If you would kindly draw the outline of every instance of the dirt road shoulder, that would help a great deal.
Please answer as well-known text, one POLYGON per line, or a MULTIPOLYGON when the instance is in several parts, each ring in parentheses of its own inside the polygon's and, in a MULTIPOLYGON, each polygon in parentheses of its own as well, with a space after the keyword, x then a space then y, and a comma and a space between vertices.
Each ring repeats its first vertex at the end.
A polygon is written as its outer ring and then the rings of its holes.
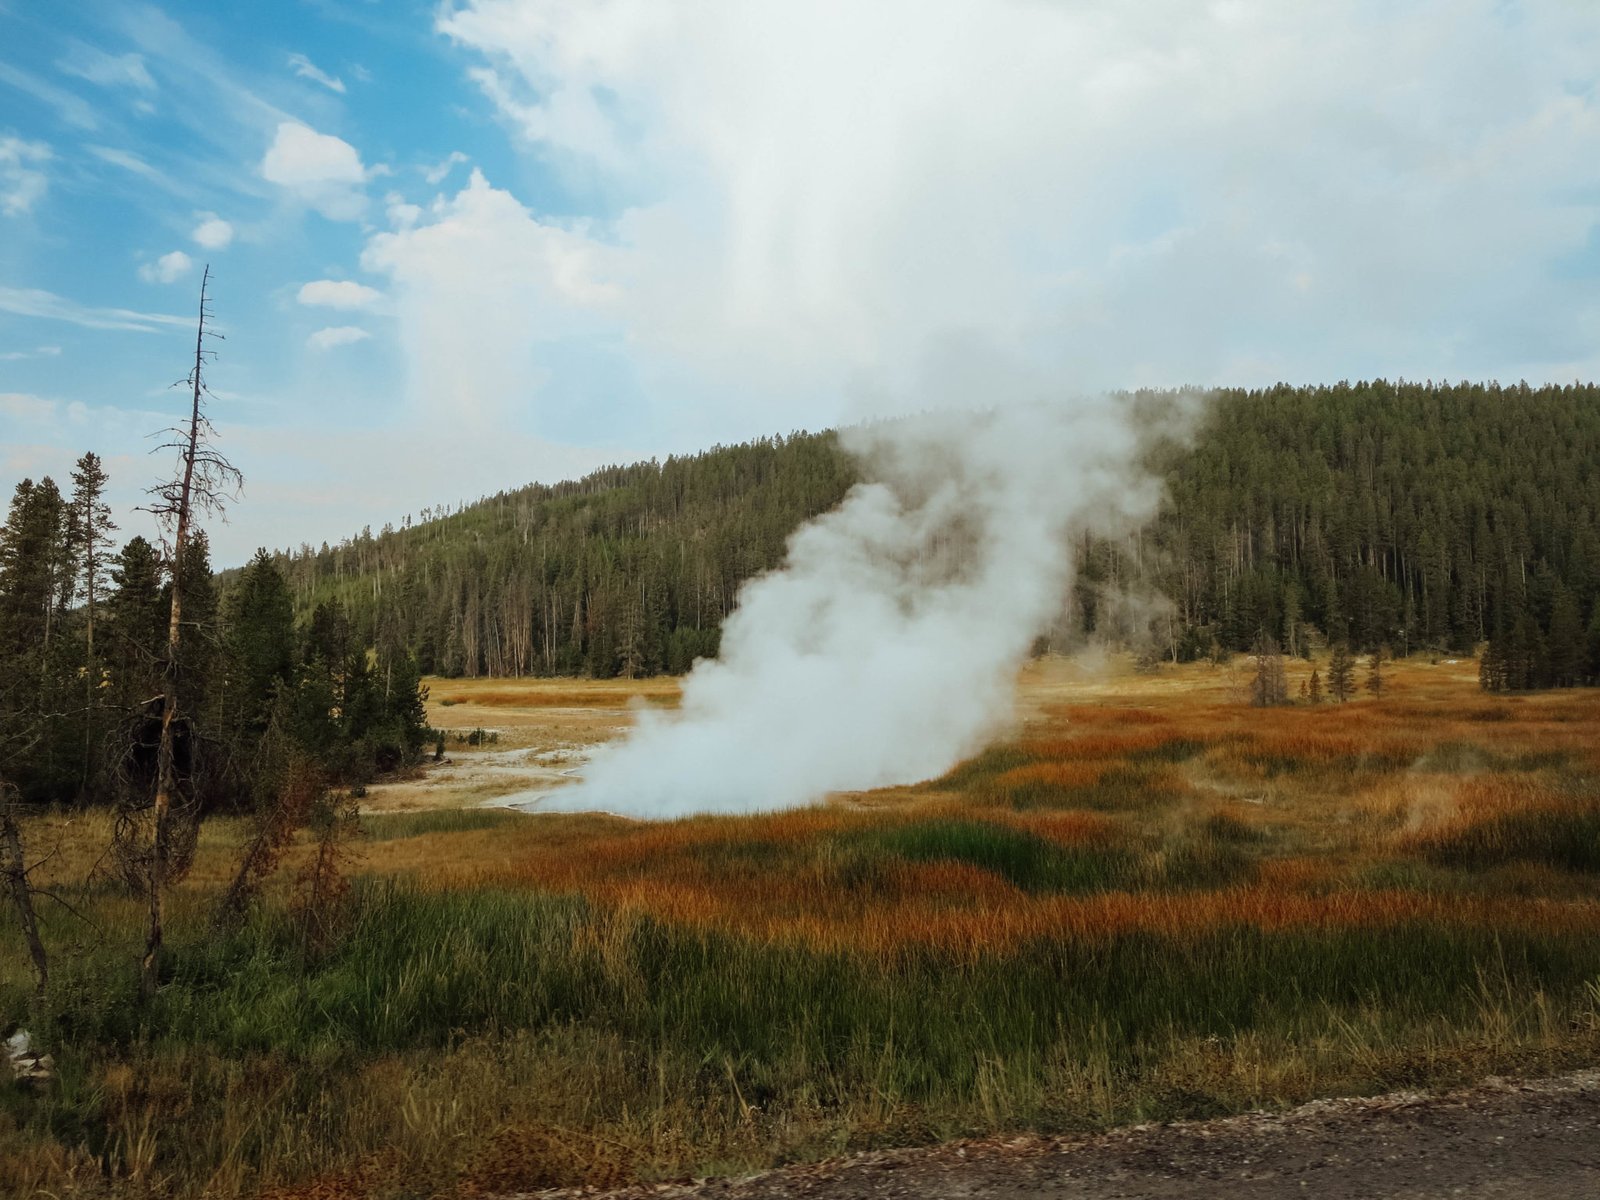
POLYGON ((1400 1093, 1370 1098, 1316 1101, 1282 1114, 1257 1113, 1219 1120, 1129 1127, 1094 1136, 969 1141, 916 1150, 880 1152, 769 1172, 745 1179, 650 1185, 604 1193, 565 1191, 536 1193, 543 1200, 582 1196, 595 1200, 870 1200, 1113 1200, 1271 1200, 1307 1196, 1326 1200, 1459 1199, 1574 1200, 1600 1196, 1600 1071, 1592 1069, 1538 1081, 1491 1081, 1471 1090, 1439 1095, 1400 1093))

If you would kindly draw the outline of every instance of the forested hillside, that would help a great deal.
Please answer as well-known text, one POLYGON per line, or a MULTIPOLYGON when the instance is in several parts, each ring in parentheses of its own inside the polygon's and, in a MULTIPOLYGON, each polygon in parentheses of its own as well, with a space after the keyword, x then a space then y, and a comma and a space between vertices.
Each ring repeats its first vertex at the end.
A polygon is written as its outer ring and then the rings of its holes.
POLYGON ((780 562, 787 537, 804 519, 835 506, 855 480, 855 469, 831 433, 799 434, 598 472, 574 483, 536 485, 491 497, 451 515, 314 550, 279 557, 303 616, 329 600, 341 602, 359 636, 373 643, 413 649, 424 671, 449 675, 585 673, 601 676, 683 672, 697 656, 715 653, 720 626, 743 580, 780 562))
MULTIPOLYGON (((1324 638, 1404 653, 1424 648, 1463 653, 1499 632, 1513 657, 1509 686, 1588 679, 1599 669, 1600 613, 1600 389, 1595 388, 1373 383, 1217 393, 1192 443, 1154 464, 1167 480, 1168 498, 1157 520, 1133 539, 1080 546, 1080 581, 1064 604, 1059 639, 1095 633, 1125 643, 1150 642, 1174 658, 1248 648, 1263 629, 1296 653, 1324 638), (1115 602, 1129 592, 1169 598, 1170 607, 1115 602)), ((524 488, 417 525, 279 557, 302 617, 327 600, 341 601, 362 640, 411 649, 424 670, 448 674, 590 673, 599 676, 685 670, 696 655, 712 652, 741 582, 780 561, 786 537, 805 518, 834 506, 855 479, 855 466, 827 433, 804 434, 596 473, 577 483, 524 488)))

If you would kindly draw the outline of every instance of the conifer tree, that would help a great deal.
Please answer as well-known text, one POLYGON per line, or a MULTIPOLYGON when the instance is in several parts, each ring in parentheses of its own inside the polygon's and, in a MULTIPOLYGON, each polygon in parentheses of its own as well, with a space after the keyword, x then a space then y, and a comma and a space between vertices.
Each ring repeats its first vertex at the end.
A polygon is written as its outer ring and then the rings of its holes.
POLYGON ((227 602, 228 651, 232 674, 229 683, 228 710, 231 724, 259 735, 265 731, 277 689, 286 684, 293 672, 295 654, 292 601, 288 585, 272 556, 261 548, 241 574, 227 602))
POLYGON ((1498 634, 1489 640, 1484 649, 1479 664, 1479 684, 1483 690, 1491 692, 1506 691, 1508 684, 1503 640, 1498 634))
POLYGON ((1596 597, 1592 611, 1587 633, 1588 652, 1587 657, 1587 681, 1592 684, 1600 683, 1600 596, 1596 597))
POLYGON ((1308 698, 1312 704, 1320 704, 1323 700, 1324 696, 1322 680, 1319 671, 1314 668, 1309 681, 1308 690, 1308 698))
POLYGON ((1385 684, 1382 672, 1382 664, 1386 655, 1386 648, 1380 645, 1372 651, 1369 657, 1369 664, 1367 677, 1365 683, 1367 691, 1375 698, 1381 698, 1385 684))
POLYGON ((0 527, 0 740, 14 747, 8 762, 0 761, 24 801, 60 799, 64 780, 77 778, 70 766, 77 758, 62 712, 75 704, 64 695, 72 672, 56 636, 71 600, 72 584, 69 519, 66 505, 53 481, 47 477, 36 483, 25 478, 16 487, 5 525, 0 527), (14 750, 23 743, 29 748, 25 757, 14 750))
POLYGON ((107 655, 111 666, 114 703, 124 709, 152 698, 159 690, 160 666, 165 647, 166 623, 161 610, 162 590, 160 557, 154 546, 137 534, 124 545, 110 568, 112 590, 106 604, 107 655))
POLYGON ((97 715, 101 707, 99 700, 102 688, 101 667, 95 644, 97 606, 103 594, 107 571, 107 552, 114 543, 110 535, 117 527, 111 518, 109 506, 103 498, 108 478, 97 455, 88 451, 76 463, 73 475, 74 488, 71 506, 74 539, 78 561, 79 592, 83 599, 85 648, 84 677, 85 690, 83 759, 80 795, 88 798, 93 760, 93 746, 100 727, 97 715))
POLYGON ((1335 644, 1331 654, 1328 669, 1328 691, 1335 700, 1342 703, 1348 700, 1353 690, 1354 663, 1347 642, 1341 641, 1335 644))
POLYGON ((1557 581, 1553 593, 1547 642, 1548 682, 1556 687, 1573 687, 1584 677, 1587 654, 1586 634, 1582 623, 1576 598, 1566 586, 1557 581))

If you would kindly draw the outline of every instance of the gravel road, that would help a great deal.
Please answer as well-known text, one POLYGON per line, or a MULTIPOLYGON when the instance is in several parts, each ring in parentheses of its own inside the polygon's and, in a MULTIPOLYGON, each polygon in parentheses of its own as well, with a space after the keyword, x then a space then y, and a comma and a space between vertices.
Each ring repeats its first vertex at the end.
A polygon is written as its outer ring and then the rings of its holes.
POLYGON ((1256 1114, 1211 1121, 1130 1127, 1095 1136, 968 1141, 919 1150, 881 1152, 769 1172, 748 1179, 640 1186, 611 1192, 568 1190, 536 1193, 543 1200, 790 1200, 1214 1200, 1281 1200, 1295 1196, 1325 1200, 1491 1200, 1600 1200, 1600 1069, 1532 1082, 1491 1081, 1469 1091, 1433 1096, 1403 1093, 1365 1099, 1318 1101, 1283 1114, 1256 1114))

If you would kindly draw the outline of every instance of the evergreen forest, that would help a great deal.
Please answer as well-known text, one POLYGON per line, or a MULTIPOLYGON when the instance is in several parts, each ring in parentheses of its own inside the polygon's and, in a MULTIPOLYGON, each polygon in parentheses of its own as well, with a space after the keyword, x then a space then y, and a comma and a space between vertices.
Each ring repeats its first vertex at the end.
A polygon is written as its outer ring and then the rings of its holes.
MULTIPOLYGON (((1078 579, 1047 642, 1054 649, 1093 637, 1177 660, 1249 650, 1264 631, 1294 655, 1344 641, 1357 651, 1469 655, 1488 641, 1486 686, 1499 689, 1594 682, 1600 664, 1600 388, 1379 382, 1216 392, 1192 440, 1153 449, 1151 467, 1166 480, 1166 500, 1152 524, 1118 541, 1090 538, 1077 548, 1078 579), (1122 604, 1131 595, 1158 603, 1122 604)), ((413 654, 423 672, 447 675, 585 674, 599 677, 681 672, 716 649, 719 630, 744 580, 781 562, 787 537, 803 520, 837 505, 858 475, 834 433, 801 433, 654 462, 605 469, 574 483, 531 486, 340 543, 275 555, 304 622, 323 604, 341 605, 359 643, 413 654)))
MULTIPOLYGON (((1600 388, 1372 383, 1215 392, 1192 440, 1156 444, 1149 464, 1167 484, 1162 510, 1146 527, 1114 540, 1089 537, 1076 547, 1078 578, 1042 648, 1067 649, 1089 638, 1178 661, 1249 651, 1267 637, 1293 655, 1335 647, 1367 653, 1470 655, 1483 645, 1482 684, 1493 691, 1597 683, 1600 669, 1600 388)), ((858 475, 834 432, 797 434, 597 472, 575 482, 527 487, 318 549, 258 554, 247 566, 214 575, 203 532, 192 539, 176 569, 184 581, 183 683, 193 790, 208 805, 252 805, 253 789, 278 786, 284 762, 304 756, 335 783, 354 784, 417 756, 428 739, 421 676, 625 675, 681 672, 712 653, 743 581, 780 563, 788 536, 803 521, 838 504, 858 475)), ((141 535, 116 546, 99 459, 86 453, 65 493, 50 478, 18 484, 0 534, 0 730, 9 779, 28 800, 106 802, 149 787, 151 730, 166 670, 173 563, 141 535)))
POLYGON ((197 529, 176 557, 137 534, 113 552, 115 527, 103 498, 106 476, 97 455, 88 452, 78 462, 68 494, 49 478, 17 484, 0 537, 0 785, 26 801, 113 805, 130 812, 147 805, 156 778, 162 704, 169 680, 176 680, 184 700, 174 739, 178 781, 187 809, 256 808, 280 792, 286 773, 312 772, 321 784, 358 786, 384 770, 418 758, 427 737, 423 688, 414 658, 390 645, 371 647, 354 637, 350 621, 336 603, 322 605, 297 625, 286 579, 277 563, 263 552, 223 586, 212 570, 207 537, 197 529), (173 578, 182 582, 181 640, 172 638, 173 578))

